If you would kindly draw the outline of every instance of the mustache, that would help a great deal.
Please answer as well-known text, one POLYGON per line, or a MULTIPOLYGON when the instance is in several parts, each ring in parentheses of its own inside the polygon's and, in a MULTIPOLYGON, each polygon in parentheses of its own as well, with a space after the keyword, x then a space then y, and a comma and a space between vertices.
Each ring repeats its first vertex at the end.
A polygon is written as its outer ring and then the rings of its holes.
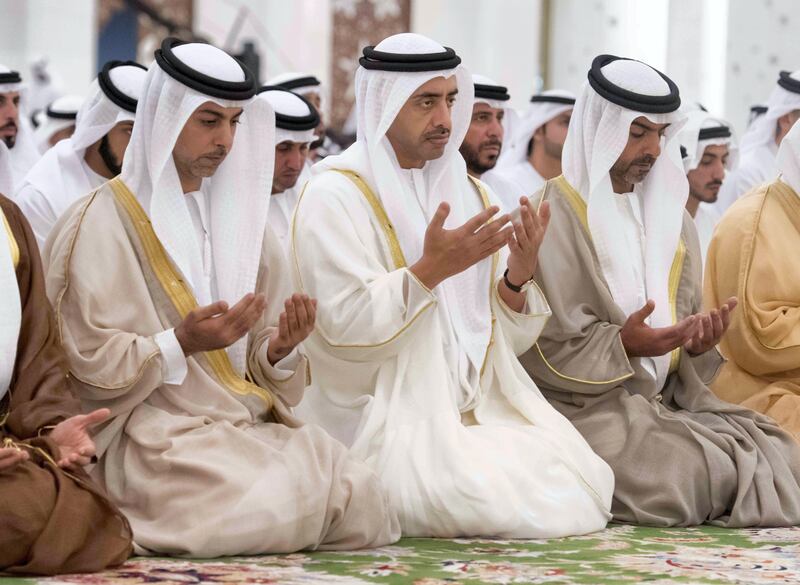
POLYGON ((449 137, 450 133, 449 129, 441 127, 434 130, 425 134, 424 139, 437 138, 445 136, 449 137))
POLYGON ((479 148, 484 148, 492 146, 497 146, 495 147, 501 148, 502 146, 502 141, 498 139, 490 139, 480 144, 479 148))
POLYGON ((227 155, 228 151, 225 147, 221 147, 216 150, 212 152, 206 153, 203 154, 202 157, 223 157, 227 155))
POLYGON ((0 127, 0 130, 11 129, 11 128, 16 129, 17 129, 17 125, 13 120, 9 120, 6 124, 0 127))
POLYGON ((636 165, 649 165, 651 166, 655 164, 656 158, 652 156, 648 155, 637 159, 632 160, 631 166, 636 165))
POLYGON ((722 185, 722 181, 716 180, 713 181, 708 183, 707 183, 706 187, 711 187, 720 186, 722 185))

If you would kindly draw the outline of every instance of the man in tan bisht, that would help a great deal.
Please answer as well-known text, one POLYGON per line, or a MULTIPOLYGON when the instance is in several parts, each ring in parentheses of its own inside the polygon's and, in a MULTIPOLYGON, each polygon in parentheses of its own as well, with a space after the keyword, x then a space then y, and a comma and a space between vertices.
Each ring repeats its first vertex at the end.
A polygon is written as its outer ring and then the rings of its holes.
POLYGON ((280 246, 267 224, 274 146, 274 114, 265 100, 253 100, 257 87, 252 74, 224 52, 209 45, 166 39, 147 74, 121 176, 73 206, 56 226, 49 242, 47 288, 55 307, 72 372, 85 408, 109 407, 112 419, 96 434, 99 461, 92 472, 131 521, 137 552, 205 557, 290 551, 309 548, 348 549, 387 544, 399 536, 397 520, 390 512, 377 477, 316 426, 300 427, 288 409, 299 402, 310 377, 307 362, 298 345, 314 327, 315 301, 290 291, 290 275, 280 246))
MULTIPOLYGON (((0 326, 0 572, 43 574, 97 571, 126 561, 131 551, 131 532, 127 521, 81 468, 94 453, 94 446, 87 427, 108 418, 109 412, 103 409, 84 415, 79 414, 79 403, 70 392, 64 353, 57 340, 55 324, 46 294, 40 259, 34 235, 18 207, 0 194, 0 326)), ((7 154, 2 146, 0 160, 7 154)))
POLYGON ((677 87, 665 76, 641 62, 604 55, 596 57, 575 107, 564 153, 564 175, 546 183, 541 195, 551 203, 552 220, 541 250, 536 278, 550 302, 553 313, 534 348, 520 359, 552 404, 571 420, 600 456, 610 464, 617 478, 612 509, 616 520, 661 526, 712 523, 730 527, 792 525, 800 522, 800 447, 774 421, 750 410, 721 401, 707 387, 724 362, 715 348, 727 326, 736 298, 721 299, 709 313, 701 313, 701 270, 698 238, 690 216, 683 210, 689 190, 676 137, 684 121, 677 87))
POLYGON ((781 176, 774 181, 760 186, 734 204, 720 222, 710 245, 705 280, 705 302, 711 304, 723 295, 735 294, 741 299, 742 306, 733 317, 730 328, 719 347, 729 361, 711 388, 722 398, 769 415, 800 441, 800 273, 794 252, 800 242, 800 125, 795 124, 781 143, 776 160, 781 176))

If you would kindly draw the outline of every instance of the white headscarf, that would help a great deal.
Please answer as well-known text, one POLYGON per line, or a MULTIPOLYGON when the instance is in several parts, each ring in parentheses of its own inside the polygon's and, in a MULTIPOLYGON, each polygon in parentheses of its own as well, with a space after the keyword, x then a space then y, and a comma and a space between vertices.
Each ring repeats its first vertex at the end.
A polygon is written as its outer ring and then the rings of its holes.
MULTIPOLYGON (((264 91, 258 94, 258 98, 268 102, 275 113, 296 117, 303 117, 311 115, 312 111, 307 103, 289 91, 264 91)), ((275 136, 275 145, 288 141, 299 143, 311 143, 315 138, 314 129, 304 130, 292 130, 276 127, 275 136)))
POLYGON ((46 110, 42 112, 42 120, 40 124, 34 131, 34 138, 38 148, 41 153, 46 152, 51 146, 49 143, 50 138, 57 132, 76 125, 75 117, 83 102, 83 97, 76 95, 66 95, 57 99, 50 104, 46 110), (73 115, 71 118, 55 117, 51 116, 50 112, 73 115))
POLYGON ((782 141, 778 150, 777 159, 777 165, 781 173, 781 180, 787 184, 800 196, 800 124, 794 124, 782 141))
MULTIPOLYGON (((512 140, 511 134, 514 128, 519 124, 519 118, 517 112, 510 105, 510 100, 503 101, 476 96, 475 95, 473 104, 483 103, 492 108, 498 109, 502 109, 504 113, 502 124, 504 135, 503 141, 504 145, 512 140)), ((473 85, 482 85, 499 86, 500 84, 488 77, 477 74, 472 74, 473 85)))
MULTIPOLYGON (((28 93, 26 85, 20 81, 15 83, 0 83, 0 93, 19 92, 20 96, 18 130, 14 147, 9 150, 11 167, 13 172, 15 188, 21 182, 25 175, 41 156, 36 144, 27 106, 28 93)), ((13 71, 0 63, 0 73, 10 73, 13 71)))
MULTIPOLYGON (((753 120, 742 138, 740 147, 742 156, 761 146, 775 144, 777 122, 780 117, 795 110, 800 110, 800 94, 785 89, 779 85, 776 85, 769 97, 767 104, 767 112, 753 120)), ((789 77, 800 82, 800 70, 790 73, 789 77)))
MULTIPOLYGON (((21 321, 21 305, 18 282, 11 255, 9 239, 4 225, 0 224, 0 297, 3 301, 0 305, 0 401, 7 392, 13 375, 21 321)), ((0 141, 0 194, 8 195, 6 189, 10 189, 12 185, 9 152, 4 142, 0 141)))
POLYGON ((697 168, 704 154, 706 147, 714 145, 726 145, 728 149, 728 156, 725 168, 727 172, 734 171, 738 164, 738 148, 733 130, 726 121, 712 116, 707 112, 700 110, 686 112, 687 120, 680 133, 678 139, 681 146, 686 150, 687 156, 683 158, 684 169, 687 173, 697 168), (700 130, 719 127, 725 127, 730 130, 731 136, 699 140, 700 130))
MULTIPOLYGON (((355 81, 358 124, 356 142, 342 154, 328 157, 312 166, 312 175, 334 168, 355 171, 370 185, 380 199, 394 228, 408 265, 414 264, 422 255, 426 228, 441 202, 449 203, 451 210, 445 226, 452 229, 463 224, 470 216, 463 203, 479 197, 467 175, 465 163, 458 150, 468 130, 473 107, 474 87, 471 76, 464 66, 448 70, 417 72, 391 72, 358 68, 355 81), (458 95, 451 112, 451 135, 443 155, 438 159, 427 162, 421 172, 424 201, 418 202, 416 194, 409 186, 386 134, 404 104, 420 86, 437 77, 449 78, 454 75, 457 81, 458 95)), ((467 358, 479 371, 491 332, 489 286, 492 259, 488 258, 469 269, 442 282, 434 291, 439 301, 438 308, 443 319, 452 323, 459 349, 459 368, 463 373, 467 358)), ((401 33, 387 38, 374 48, 378 51, 405 54, 441 53, 446 49, 434 41, 419 34, 401 33)))
MULTIPOLYGON (((265 85, 272 86, 279 86, 299 80, 303 79, 316 80, 316 77, 309 73, 297 72, 289 72, 277 75, 268 80, 265 85)), ((311 93, 317 93, 322 98, 321 92, 322 87, 318 80, 313 82, 311 81, 305 85, 299 85, 296 87, 288 87, 289 90, 300 95, 306 96, 311 93)))
MULTIPOLYGON (((639 309, 637 298, 637 284, 632 263, 619 227, 622 223, 609 173, 627 144, 631 122, 642 115, 655 124, 670 124, 662 141, 660 154, 645 180, 634 188, 643 201, 643 220, 646 237, 645 264, 645 283, 648 297, 655 301, 655 309, 650 319, 651 327, 663 327, 672 324, 668 290, 669 274, 679 242, 685 204, 688 197, 688 183, 681 159, 679 144, 676 138, 686 119, 680 111, 666 114, 646 114, 614 104, 600 95, 586 81, 575 105, 564 147, 562 160, 563 176, 587 202, 589 229, 602 271, 615 302, 627 316, 639 309)), ((656 96, 669 94, 669 88, 658 72, 642 62, 630 60, 616 60, 603 67, 601 72, 611 83, 637 94, 656 96)), ((668 356, 666 360, 655 360, 657 371, 669 366, 668 356)))
MULTIPOLYGON (((155 62, 149 67, 138 106, 132 136, 124 158, 121 178, 135 195, 150 218, 157 237, 203 304, 218 299, 205 299, 199 293, 203 272, 202 252, 198 246, 191 217, 171 153, 185 124, 194 111, 208 101, 223 107, 244 108, 232 148, 213 176, 203 180, 202 191, 209 202, 211 245, 219 297, 232 305, 255 288, 268 212, 274 160, 274 114, 265 100, 227 100, 206 95, 175 80, 155 62)), ((174 47, 173 54, 190 68, 213 78, 225 81, 244 81, 244 74, 238 62, 215 46, 191 43, 174 47)), ((244 337, 227 349, 234 367, 241 373, 245 370, 246 342, 244 337)))
MULTIPOLYGON (((120 107, 109 99, 95 78, 90 87, 89 94, 84 101, 77 115, 75 132, 69 139, 63 140, 47 151, 27 175, 18 192, 24 190, 24 184, 30 184, 44 197, 57 212, 65 210, 71 203, 92 190, 93 184, 85 169, 84 157, 86 149, 107 134, 117 123, 134 120, 134 114, 120 107)), ((141 95, 146 73, 145 69, 129 65, 121 65, 108 70, 111 81, 118 90, 131 98, 138 100, 141 95)))
MULTIPOLYGON (((524 115, 514 124, 513 135, 506 138, 504 146, 496 168, 500 169, 507 168, 528 160, 528 144, 537 130, 544 125, 562 114, 573 109, 575 105, 569 104, 546 102, 531 102, 524 115)), ((544 91, 541 95, 575 99, 575 95, 571 92, 565 90, 556 89, 544 91)))

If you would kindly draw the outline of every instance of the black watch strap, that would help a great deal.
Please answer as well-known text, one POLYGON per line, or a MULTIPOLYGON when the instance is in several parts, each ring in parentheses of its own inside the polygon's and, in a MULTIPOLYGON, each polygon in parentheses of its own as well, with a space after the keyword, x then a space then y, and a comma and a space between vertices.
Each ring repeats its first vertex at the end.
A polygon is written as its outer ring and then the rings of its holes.
POLYGON ((522 287, 527 283, 523 283, 520 285, 515 285, 509 281, 508 276, 509 271, 507 267, 504 273, 503 278, 505 285, 511 290, 516 293, 522 292, 522 287))

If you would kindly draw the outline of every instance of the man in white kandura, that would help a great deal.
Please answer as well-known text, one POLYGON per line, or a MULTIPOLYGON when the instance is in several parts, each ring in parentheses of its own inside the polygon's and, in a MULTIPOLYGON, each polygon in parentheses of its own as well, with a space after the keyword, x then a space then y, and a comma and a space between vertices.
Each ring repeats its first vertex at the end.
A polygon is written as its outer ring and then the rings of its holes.
POLYGON ((319 125, 319 116, 313 105, 302 96, 275 86, 264 86, 259 93, 259 98, 267 101, 275 112, 276 122, 275 145, 275 160, 270 200, 268 222, 283 246, 288 247, 288 236, 293 212, 302 188, 310 176, 309 167, 307 161, 309 145, 315 138, 314 130, 319 125))
POLYGON ((62 140, 69 138, 75 132, 77 114, 84 100, 82 96, 72 95, 65 95, 56 99, 43 110, 39 112, 40 116, 40 121, 33 134, 38 150, 43 154, 50 148, 62 140))
POLYGON ((701 258, 701 270, 705 265, 706 255, 718 218, 712 206, 717 201, 720 191, 732 170, 736 169, 738 161, 738 148, 732 131, 728 123, 712 116, 705 111, 699 109, 687 112, 687 122, 677 137, 680 142, 683 165, 686 172, 689 186, 689 196, 686 203, 686 209, 693 218, 699 239, 701 258))
POLYGON ((767 102, 767 109, 764 113, 753 118, 741 140, 739 166, 723 184, 718 200, 713 207, 720 218, 736 200, 760 185, 774 181, 780 175, 776 159, 779 146, 800 116, 800 70, 794 72, 782 71, 767 102))
POLYGON ((548 90, 531 98, 528 109, 518 122, 514 124, 512 134, 506 137, 506 144, 495 168, 483 177, 486 183, 496 191, 503 202, 508 199, 508 185, 513 185, 514 201, 521 195, 531 196, 541 188, 545 181, 559 176, 562 171, 561 162, 562 152, 575 102, 575 95, 564 90, 548 90))
POLYGON ((91 85, 89 95, 78 114, 75 134, 47 151, 28 173, 14 197, 30 223, 41 250, 56 221, 76 201, 120 173, 123 157, 131 135, 137 103, 144 83, 146 68, 135 62, 109 61, 103 68, 98 77, 91 85))
POLYGON ((606 526, 614 482, 608 466, 598 458, 568 421, 549 406, 515 357, 532 346, 551 312, 545 299, 531 279, 550 213, 546 204, 539 213, 522 197, 513 227, 507 214, 492 220, 499 210, 491 191, 469 176, 458 150, 468 129, 473 106, 473 81, 454 52, 425 37, 407 33, 389 37, 375 47, 366 47, 356 74, 358 140, 343 154, 320 161, 297 206, 293 227, 293 261, 302 290, 318 299, 317 327, 305 344, 316 375, 298 415, 323 426, 380 475, 405 535, 447 537, 479 535, 513 538, 554 537, 592 532, 606 526))
POLYGON ((1 179, 9 184, 4 194, 11 196, 21 183, 25 175, 41 156, 37 147, 32 126, 28 117, 28 91, 18 71, 12 70, 5 66, 0 64, 0 139, 7 149, 7 153, 1 156, 8 161, 11 172, 11 179, 1 179))

